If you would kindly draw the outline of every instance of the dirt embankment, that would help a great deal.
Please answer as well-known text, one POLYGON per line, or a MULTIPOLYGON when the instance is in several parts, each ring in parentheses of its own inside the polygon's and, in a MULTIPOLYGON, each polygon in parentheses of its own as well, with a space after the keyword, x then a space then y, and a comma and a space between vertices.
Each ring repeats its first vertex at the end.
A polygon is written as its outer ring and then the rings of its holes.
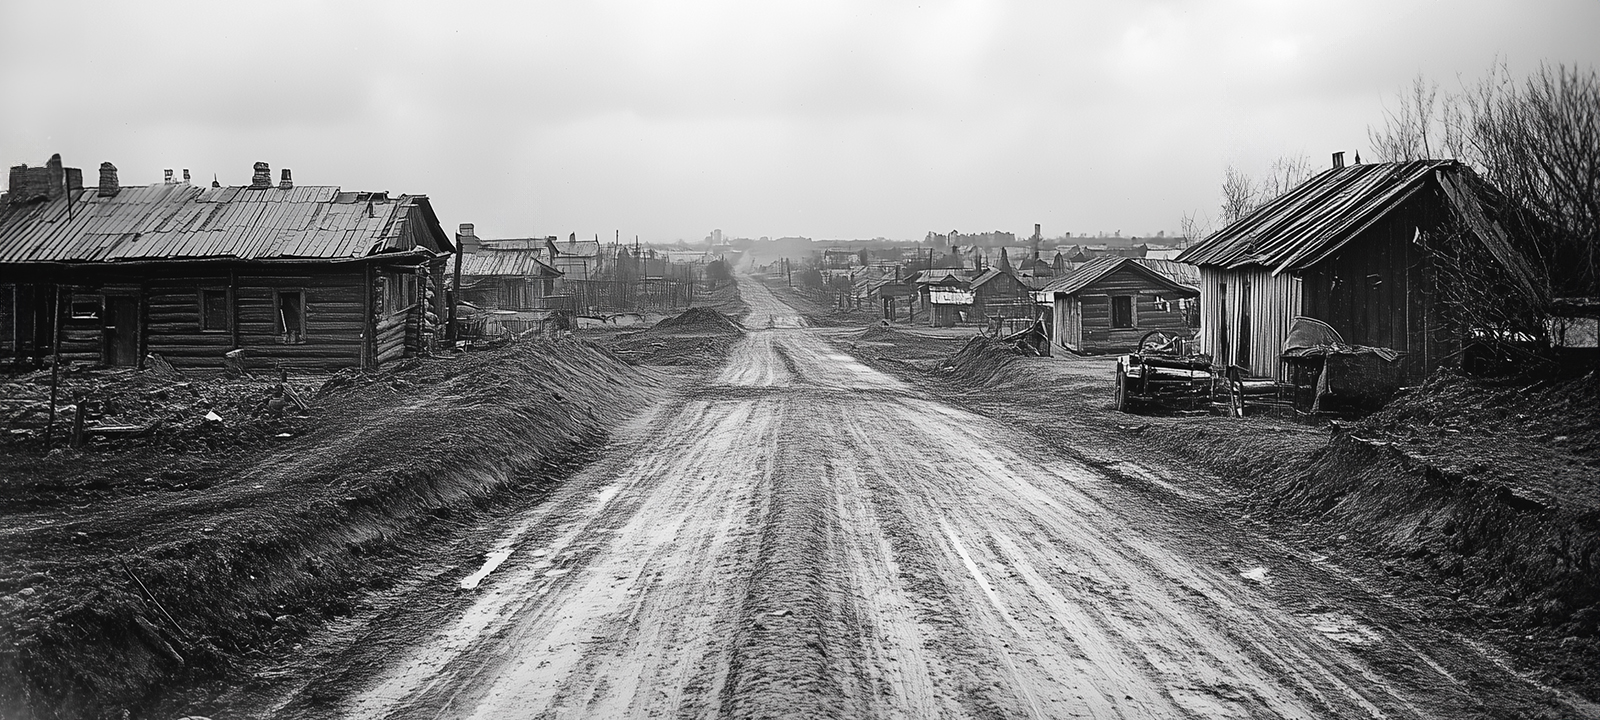
POLYGON ((886 362, 920 341, 877 335, 855 351, 883 368, 943 385, 959 404, 1036 428, 1037 434, 1066 450, 1089 443, 1119 449, 1129 458, 1150 454, 1230 482, 1223 500, 1240 515, 1262 520, 1399 596, 1418 617, 1451 631, 1490 640, 1541 681, 1595 699, 1600 695, 1600 384, 1593 378, 1560 384, 1497 384, 1441 375, 1362 422, 1329 429, 1258 418, 1170 417, 1116 413, 1111 409, 1110 364, 1103 360, 1022 358, 996 343, 974 339, 937 362, 886 362))
POLYGON ((393 581, 380 564, 410 533, 467 514, 512 490, 536 487, 562 475, 656 392, 658 378, 587 342, 525 342, 495 352, 400 363, 379 373, 335 375, 305 398, 313 409, 295 420, 293 437, 250 444, 232 435, 223 457, 204 444, 132 443, 45 454, 28 446, 9 446, 0 486, 0 604, 0 716, 14 718, 135 716, 169 684, 215 676, 346 611, 353 593, 393 581))

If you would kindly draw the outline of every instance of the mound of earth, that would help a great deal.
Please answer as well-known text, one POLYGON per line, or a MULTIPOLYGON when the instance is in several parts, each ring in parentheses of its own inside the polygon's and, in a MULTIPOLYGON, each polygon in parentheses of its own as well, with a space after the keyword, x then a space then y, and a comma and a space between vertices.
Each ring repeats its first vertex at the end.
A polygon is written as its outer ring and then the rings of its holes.
POLYGON ((895 328, 883 322, 879 322, 868 326, 859 332, 858 335, 861 339, 872 339, 896 337, 902 334, 895 328))
POLYGON ((982 385, 996 385, 1002 383, 1009 376, 1008 369, 1022 357, 1016 349, 1005 343, 982 336, 974 336, 944 364, 943 369, 954 376, 982 385))
MULTIPOLYGON (((223 453, 202 441, 144 440, 46 452, 35 442, 0 449, 0 593, 0 718, 129 717, 173 679, 211 677, 248 659, 255 648, 293 642, 296 634, 350 610, 348 602, 359 590, 388 583, 379 561, 437 521, 460 521, 495 498, 516 496, 558 479, 590 449, 604 443, 612 427, 651 400, 658 377, 586 342, 555 340, 518 343, 496 351, 440 358, 404 360, 375 373, 349 372, 332 375, 319 390, 297 388, 310 410, 288 420, 293 430, 241 447, 255 432, 229 436, 223 453)), ((173 439, 217 425, 268 423, 251 415, 264 390, 249 382, 231 385, 197 381, 168 393, 192 406, 182 417, 213 407, 226 419, 195 428, 172 421, 173 439)), ((137 419, 177 411, 158 396, 153 409, 126 399, 139 393, 106 392, 106 416, 137 419)))
POLYGON ((660 321, 647 332, 654 334, 690 334, 739 335, 743 333, 743 328, 733 319, 714 309, 706 307, 692 307, 679 315, 660 321))

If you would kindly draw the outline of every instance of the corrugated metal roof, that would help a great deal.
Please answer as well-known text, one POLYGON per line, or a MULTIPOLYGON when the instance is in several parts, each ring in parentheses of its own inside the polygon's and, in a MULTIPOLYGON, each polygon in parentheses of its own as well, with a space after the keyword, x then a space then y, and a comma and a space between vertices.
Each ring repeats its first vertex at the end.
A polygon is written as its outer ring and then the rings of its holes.
POLYGON ((1181 285, 1196 289, 1200 288, 1201 280, 1199 270, 1197 266, 1168 259, 1159 259, 1146 257, 1132 259, 1138 264, 1161 274, 1171 280, 1181 285))
POLYGON ((554 236, 547 238, 518 238, 484 239, 480 241, 482 247, 498 250, 530 250, 547 251, 549 246, 556 243, 554 236))
MULTIPOLYGON (((438 224, 425 196, 388 197, 387 193, 344 193, 332 186, 305 186, 290 188, 206 188, 185 184, 158 184, 123 188, 114 196, 100 197, 95 188, 86 188, 50 201, 0 206, 0 263, 128 261, 166 259, 231 258, 247 259, 354 258, 391 250, 406 250, 403 228, 413 206, 423 206, 425 222, 438 224)), ((441 230, 428 228, 442 248, 449 245, 441 230)))
POLYGON ((1308 268, 1330 257, 1379 219, 1433 182, 1458 218, 1470 227, 1485 249, 1510 272, 1523 290, 1538 298, 1542 293, 1534 271, 1498 225, 1484 212, 1483 182, 1470 168, 1454 160, 1424 160, 1411 162, 1356 165, 1326 170, 1184 251, 1176 260, 1196 265, 1234 268, 1256 265, 1270 269, 1274 275, 1308 268))
MULTIPOLYGON (((462 259, 462 275, 474 277, 483 276, 516 277, 559 276, 561 272, 542 261, 538 252, 531 250, 505 250, 495 249, 463 254, 462 259)), ((453 273, 455 259, 453 255, 447 262, 446 273, 453 273)))
POLYGON ((578 240, 576 241, 559 241, 554 243, 558 256, 567 256, 581 258, 591 258, 598 257, 602 251, 600 242, 592 240, 578 240))
POLYGON ((1178 261, 1199 265, 1236 267, 1253 264, 1267 266, 1277 272, 1304 268, 1334 252, 1377 219, 1417 192, 1436 171, 1471 172, 1455 161, 1422 160, 1410 162, 1355 165, 1327 170, 1253 211, 1179 254, 1178 261))
POLYGON ((1043 292, 1054 294, 1072 294, 1120 270, 1127 269, 1147 277, 1159 284, 1165 285, 1175 292, 1194 294, 1198 292, 1198 270, 1194 287, 1183 284, 1144 264, 1139 259, 1113 256, 1103 256, 1086 262, 1062 277, 1045 286, 1043 292))

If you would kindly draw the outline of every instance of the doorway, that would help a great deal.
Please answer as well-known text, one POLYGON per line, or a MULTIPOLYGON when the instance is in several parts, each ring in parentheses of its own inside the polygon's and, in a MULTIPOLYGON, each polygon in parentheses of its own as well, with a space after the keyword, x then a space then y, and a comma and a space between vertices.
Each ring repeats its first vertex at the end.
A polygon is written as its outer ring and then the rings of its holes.
POLYGON ((103 329, 104 345, 103 352, 104 364, 114 366, 137 366, 139 361, 139 303, 137 297, 125 296, 107 296, 104 302, 103 329))

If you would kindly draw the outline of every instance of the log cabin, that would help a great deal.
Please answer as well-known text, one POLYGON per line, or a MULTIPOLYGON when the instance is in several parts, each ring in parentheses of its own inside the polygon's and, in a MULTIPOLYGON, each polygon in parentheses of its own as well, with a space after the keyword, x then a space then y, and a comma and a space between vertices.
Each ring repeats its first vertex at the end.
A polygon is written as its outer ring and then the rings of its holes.
POLYGON ((274 186, 267 163, 255 163, 251 185, 202 187, 168 177, 162 184, 123 187, 111 162, 101 164, 98 186, 84 188, 79 170, 63 167, 58 154, 42 167, 13 166, 7 191, 0 199, 0 358, 25 367, 53 360, 111 366, 139 366, 156 353, 176 367, 221 368, 225 353, 242 348, 245 367, 374 368, 396 359, 429 352, 439 336, 445 311, 444 261, 453 248, 426 196, 345 191, 335 186, 295 186, 287 168, 274 186))
POLYGON ((1235 366, 1254 376, 1284 380, 1289 372, 1280 355, 1296 317, 1304 316, 1326 323, 1349 345, 1385 348, 1400 353, 1399 374, 1406 383, 1419 382, 1438 367, 1461 361, 1462 337, 1443 322, 1425 237, 1453 237, 1500 268, 1516 292, 1536 297, 1543 293, 1530 265, 1492 216, 1492 189, 1464 164, 1448 159, 1344 166, 1341 153, 1335 153, 1332 167, 1238 219, 1180 254, 1176 260, 1198 266, 1201 277, 1200 347, 1219 366, 1235 366))
POLYGON ((1052 300, 1051 344, 1055 347, 1078 353, 1103 353, 1132 351, 1146 334, 1159 329, 1185 338, 1192 336, 1181 302, 1199 296, 1198 289, 1181 283, 1134 258, 1105 256, 1088 261, 1046 286, 1042 292, 1052 300))

